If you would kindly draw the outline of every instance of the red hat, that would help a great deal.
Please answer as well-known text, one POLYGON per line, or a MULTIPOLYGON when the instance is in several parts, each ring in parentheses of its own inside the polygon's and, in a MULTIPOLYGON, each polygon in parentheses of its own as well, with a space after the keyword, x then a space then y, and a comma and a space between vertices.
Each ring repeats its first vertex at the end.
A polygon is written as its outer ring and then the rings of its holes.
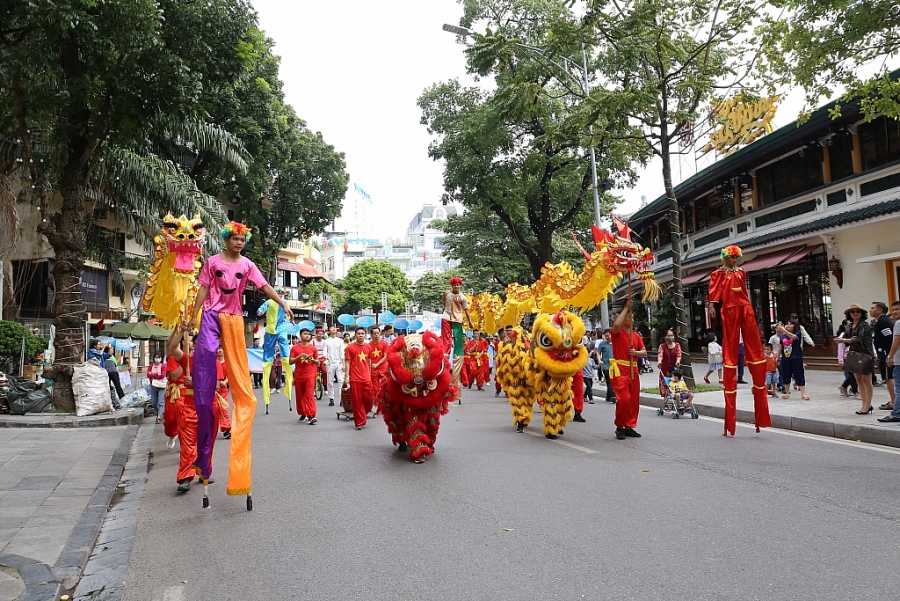
POLYGON ((458 276, 454 276, 449 279, 449 284, 452 285, 461 285, 464 283, 463 282, 462 278, 458 276))

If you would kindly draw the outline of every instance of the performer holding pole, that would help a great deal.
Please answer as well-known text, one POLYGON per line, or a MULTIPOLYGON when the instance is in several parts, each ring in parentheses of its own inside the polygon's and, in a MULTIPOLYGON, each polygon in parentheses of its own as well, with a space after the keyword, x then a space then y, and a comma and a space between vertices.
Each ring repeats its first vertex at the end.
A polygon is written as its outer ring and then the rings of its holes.
POLYGON ((234 405, 229 474, 227 489, 228 495, 247 495, 247 511, 252 510, 251 451, 251 432, 256 403, 250 380, 244 330, 242 295, 248 283, 252 283, 269 298, 280 305, 289 319, 293 319, 293 311, 268 283, 255 264, 241 254, 250 236, 249 227, 237 222, 229 222, 220 234, 226 245, 225 252, 210 257, 203 266, 199 278, 200 287, 188 328, 192 330, 197 326, 199 309, 204 309, 196 341, 193 368, 193 380, 198 418, 198 449, 196 467, 206 485, 211 474, 211 455, 216 426, 213 406, 216 390, 216 355, 219 345, 223 347, 228 373, 232 375, 231 388, 234 405))
POLYGON ((735 434, 736 422, 737 371, 740 339, 743 334, 745 359, 752 377, 756 430, 771 426, 766 389, 766 362, 759 333, 759 329, 746 287, 746 272, 737 266, 737 260, 743 256, 740 247, 732 245, 722 249, 720 257, 724 265, 712 273, 710 278, 708 311, 711 319, 716 318, 716 305, 721 304, 722 341, 724 369, 723 379, 725 402, 724 436, 735 434))
POLYGON ((618 400, 615 413, 616 438, 621 441, 628 437, 638 438, 642 436, 635 431, 639 410, 640 380, 639 370, 634 369, 635 357, 645 357, 647 353, 641 335, 633 331, 633 299, 630 294, 624 308, 615 320, 611 332, 611 338, 613 349, 613 358, 610 362, 610 374, 611 384, 618 400))

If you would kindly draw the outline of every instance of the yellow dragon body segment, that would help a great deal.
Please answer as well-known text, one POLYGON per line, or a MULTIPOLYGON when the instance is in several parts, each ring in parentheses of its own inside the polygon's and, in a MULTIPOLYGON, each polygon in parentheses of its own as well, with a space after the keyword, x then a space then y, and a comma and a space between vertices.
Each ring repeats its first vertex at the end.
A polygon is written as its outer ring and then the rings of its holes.
POLYGON ((496 378, 507 395, 512 409, 513 422, 521 432, 531 422, 534 403, 534 396, 527 368, 530 342, 527 333, 520 327, 516 327, 511 335, 500 343, 496 363, 496 378))
POLYGON ((205 240, 206 231, 198 213, 192 220, 183 215, 176 219, 170 212, 163 221, 159 235, 154 238, 155 246, 155 260, 149 268, 150 276, 142 303, 143 310, 154 313, 162 326, 171 329, 189 319, 199 287, 196 280, 202 265, 201 256, 205 240))

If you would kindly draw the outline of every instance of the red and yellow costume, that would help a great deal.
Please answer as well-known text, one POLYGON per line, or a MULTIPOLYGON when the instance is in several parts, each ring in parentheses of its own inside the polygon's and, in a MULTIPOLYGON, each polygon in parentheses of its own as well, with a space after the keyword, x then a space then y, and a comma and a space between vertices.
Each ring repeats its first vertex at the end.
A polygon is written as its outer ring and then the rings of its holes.
MULTIPOLYGON (((722 326, 722 340, 724 369, 723 380, 725 399, 725 414, 724 435, 735 435, 736 421, 737 372, 740 339, 742 334, 744 343, 745 362, 752 377, 756 429, 771 426, 766 389, 766 362, 759 333, 759 329, 746 287, 747 273, 738 267, 731 268, 723 266, 711 274, 709 290, 709 302, 720 304, 719 314, 722 326)), ((722 259, 741 257, 741 250, 735 246, 730 246, 722 250, 722 259)))
POLYGON ((388 392, 383 407, 383 416, 394 444, 408 444, 411 458, 417 463, 421 463, 433 452, 440 424, 440 416, 449 412, 449 402, 456 397, 449 361, 444 355, 441 339, 430 332, 398 338, 391 343, 388 354, 389 376, 387 383, 388 392))
POLYGON ((370 348, 368 344, 352 341, 345 350, 345 358, 348 362, 349 371, 347 378, 349 382, 351 395, 354 421, 355 426, 360 427, 366 424, 368 412, 371 411, 373 399, 372 392, 372 378, 370 366, 370 348))
MULTIPOLYGON (((230 415, 228 409, 228 402, 229 390, 227 386, 223 385, 218 388, 216 395, 216 401, 214 408, 219 426, 222 432, 230 432, 231 427, 230 415)), ((227 369, 224 361, 218 361, 216 366, 217 372, 217 381, 223 381, 227 379, 227 369)))
POLYGON ((573 408, 576 415, 581 414, 584 409, 584 377, 582 372, 578 371, 573 377, 572 387, 573 399, 573 408))
POLYGON ((319 367, 318 354, 315 345, 311 343, 305 345, 301 342, 291 347, 290 358, 295 364, 293 383, 295 390, 296 408, 298 415, 305 416, 311 418, 316 416, 316 403, 314 395, 316 374, 319 367))
POLYGON ((475 383, 477 388, 481 389, 486 381, 489 377, 489 365, 487 352, 489 344, 485 339, 474 339, 466 343, 464 351, 464 365, 463 369, 462 382, 465 387, 475 383))
POLYGON ((388 365, 386 360, 382 362, 387 356, 389 345, 385 340, 380 339, 377 343, 374 340, 369 342, 372 382, 371 384, 372 388, 373 400, 376 411, 381 411, 386 392, 387 374, 388 365), (375 364, 381 362, 376 368, 375 364))
POLYGON ((613 348, 613 358, 610 362, 610 376, 617 401, 615 415, 615 427, 620 428, 636 428, 639 410, 640 384, 639 371, 636 358, 631 357, 629 352, 632 348, 639 351, 645 349, 642 337, 636 332, 621 328, 611 333, 611 341, 613 348))
POLYGON ((173 356, 169 356, 167 360, 170 374, 181 367, 182 373, 178 379, 171 380, 167 392, 167 402, 166 411, 172 410, 175 434, 170 434, 170 423, 165 426, 167 436, 178 435, 180 459, 176 482, 180 482, 184 480, 192 481, 196 473, 194 466, 197 455, 198 431, 198 418, 194 400, 194 394, 193 387, 185 384, 185 373, 187 366, 187 355, 183 355, 181 362, 176 361, 173 356))

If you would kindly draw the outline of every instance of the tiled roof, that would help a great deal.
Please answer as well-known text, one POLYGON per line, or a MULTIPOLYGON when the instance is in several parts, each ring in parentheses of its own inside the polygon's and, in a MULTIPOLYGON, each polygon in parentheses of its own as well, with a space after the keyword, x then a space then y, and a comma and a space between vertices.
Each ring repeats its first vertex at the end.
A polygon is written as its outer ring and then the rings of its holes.
MULTIPOLYGON (((822 230, 830 229, 844 225, 900 211, 900 197, 891 200, 861 207, 803 224, 764 234, 739 243, 742 249, 749 249, 759 247, 777 241, 803 235, 822 230)), ((719 255, 721 249, 715 248, 697 255, 693 255, 682 263, 684 267, 689 266, 719 255)), ((663 273, 669 271, 672 267, 667 267, 659 271, 663 273)))

